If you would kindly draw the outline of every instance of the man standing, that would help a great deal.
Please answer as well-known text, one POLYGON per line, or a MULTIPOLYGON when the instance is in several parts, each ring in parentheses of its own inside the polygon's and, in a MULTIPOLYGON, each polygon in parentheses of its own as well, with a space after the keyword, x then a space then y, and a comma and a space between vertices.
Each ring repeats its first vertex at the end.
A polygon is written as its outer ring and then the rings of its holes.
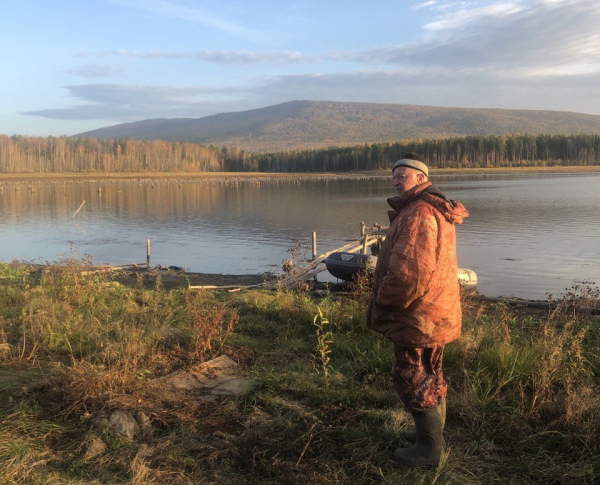
POLYGON ((445 422, 447 385, 442 373, 443 346, 461 336, 461 322, 460 291, 457 273, 456 240, 454 224, 460 224, 469 214, 461 203, 449 199, 428 180, 428 168, 422 156, 408 152, 392 166, 393 183, 398 195, 387 200, 393 210, 389 212, 390 228, 380 250, 374 278, 373 295, 367 314, 367 327, 383 334, 394 343, 393 383, 401 400, 414 419, 416 432, 404 432, 403 437, 414 445, 395 450, 394 457, 398 462, 409 465, 437 466, 444 446, 442 435, 445 422))

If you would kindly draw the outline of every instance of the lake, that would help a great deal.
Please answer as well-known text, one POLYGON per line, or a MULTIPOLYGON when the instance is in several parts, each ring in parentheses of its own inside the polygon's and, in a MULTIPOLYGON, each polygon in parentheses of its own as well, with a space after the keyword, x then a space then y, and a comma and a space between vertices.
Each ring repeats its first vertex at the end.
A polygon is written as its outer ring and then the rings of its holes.
MULTIPOLYGON (((338 180, 231 181, 133 182, 83 182, 48 184, 30 190, 27 184, 14 185, 6 184, 0 189, 0 228, 2 235, 0 260, 55 261, 62 257, 92 257, 95 263, 129 264, 146 262, 146 238, 151 238, 151 261, 153 265, 180 266, 195 272, 242 274, 278 271, 297 238, 304 249, 310 245, 312 231, 317 231, 318 253, 342 246, 359 233, 360 221, 388 224, 386 198, 394 195, 391 179, 383 178, 338 180), (71 218, 84 199, 85 204, 75 218, 71 218)), ((577 283, 600 284, 600 173, 568 174, 433 176, 432 181, 454 199, 460 200, 470 212, 470 217, 457 229, 459 266, 473 269, 479 277, 479 292, 485 295, 545 299, 549 293, 557 297, 577 283)))

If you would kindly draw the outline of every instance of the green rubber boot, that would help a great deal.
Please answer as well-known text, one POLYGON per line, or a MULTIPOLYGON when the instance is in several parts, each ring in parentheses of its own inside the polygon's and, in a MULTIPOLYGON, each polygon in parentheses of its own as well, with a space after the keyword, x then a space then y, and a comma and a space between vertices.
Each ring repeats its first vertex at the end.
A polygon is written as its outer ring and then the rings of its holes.
POLYGON ((442 406, 440 403, 438 406, 413 414, 416 427, 417 440, 414 445, 408 448, 400 448, 395 450, 394 455, 394 459, 401 464, 412 466, 428 466, 437 467, 443 450, 442 437, 442 406))
MULTIPOLYGON (((416 430, 408 430, 400 432, 400 437, 406 441, 412 444, 416 443, 417 439, 417 435, 416 430)), ((439 399, 439 405, 441 406, 442 416, 442 430, 444 429, 446 420, 446 399, 447 398, 443 397, 439 399)), ((445 449, 445 441, 442 439, 442 443, 445 449)))

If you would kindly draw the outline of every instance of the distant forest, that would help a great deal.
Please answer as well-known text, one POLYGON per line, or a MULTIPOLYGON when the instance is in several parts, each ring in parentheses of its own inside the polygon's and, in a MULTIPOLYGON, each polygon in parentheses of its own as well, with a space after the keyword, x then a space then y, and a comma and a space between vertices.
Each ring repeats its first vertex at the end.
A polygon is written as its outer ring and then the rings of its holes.
POLYGON ((124 139, 118 140, 101 140, 93 138, 0 136, 0 172, 7 173, 28 172, 32 173, 89 172, 197 172, 201 171, 272 172, 324 172, 386 169, 405 152, 414 151, 424 155, 431 168, 464 168, 572 165, 600 165, 600 135, 511 135, 472 136, 443 139, 426 139, 376 143, 347 147, 260 153, 245 152, 237 147, 230 148, 181 142, 124 139))

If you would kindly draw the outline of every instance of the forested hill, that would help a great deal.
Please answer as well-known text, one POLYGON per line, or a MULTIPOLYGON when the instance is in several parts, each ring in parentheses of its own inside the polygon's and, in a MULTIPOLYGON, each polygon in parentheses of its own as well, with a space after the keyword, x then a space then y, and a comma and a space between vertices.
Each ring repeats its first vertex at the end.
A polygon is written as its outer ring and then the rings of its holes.
POLYGON ((270 151, 345 146, 382 141, 395 141, 404 139, 441 138, 471 135, 494 135, 519 133, 538 134, 600 134, 600 116, 568 112, 517 110, 452 108, 410 105, 335 102, 292 101, 286 103, 254 110, 219 114, 202 118, 156 119, 118 125, 74 135, 105 139, 121 139, 125 138, 192 142, 228 146, 237 146, 247 151, 270 151))

